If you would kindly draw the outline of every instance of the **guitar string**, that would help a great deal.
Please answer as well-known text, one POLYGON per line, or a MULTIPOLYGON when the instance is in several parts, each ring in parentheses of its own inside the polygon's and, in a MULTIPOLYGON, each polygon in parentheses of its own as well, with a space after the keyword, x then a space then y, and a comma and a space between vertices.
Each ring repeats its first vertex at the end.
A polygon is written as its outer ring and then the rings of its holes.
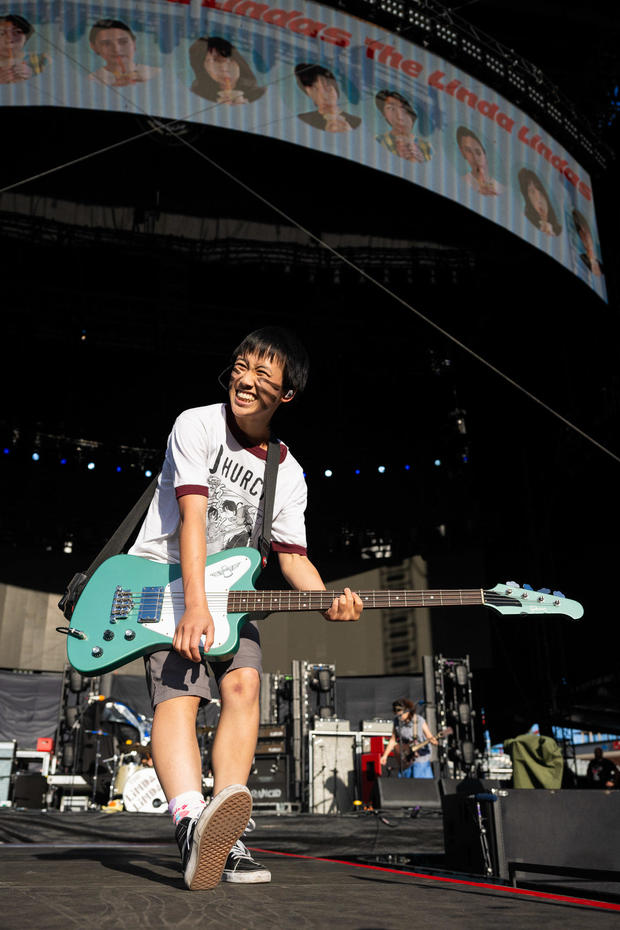
MULTIPOLYGON (((615 461, 620 464, 620 457, 578 426, 516 381, 507 374, 413 306, 391 289, 379 281, 316 234, 307 229, 283 210, 181 136, 174 137, 218 171, 294 226, 323 248, 417 317, 441 335, 537 405, 615 461)), ((109 151, 125 143, 121 141, 38 174, 0 189, 0 194, 21 185, 75 164, 95 155, 109 151)), ((140 134, 124 141, 131 141, 156 131, 167 132, 165 124, 161 124, 155 117, 149 117, 156 123, 156 127, 147 133, 140 134)), ((65 49, 59 48, 60 53, 70 60, 73 60, 65 49)), ((84 66, 78 63, 82 69, 87 70, 84 66)), ((117 91, 123 100, 124 95, 117 91)), ((143 111, 142 115, 149 116, 143 111)))

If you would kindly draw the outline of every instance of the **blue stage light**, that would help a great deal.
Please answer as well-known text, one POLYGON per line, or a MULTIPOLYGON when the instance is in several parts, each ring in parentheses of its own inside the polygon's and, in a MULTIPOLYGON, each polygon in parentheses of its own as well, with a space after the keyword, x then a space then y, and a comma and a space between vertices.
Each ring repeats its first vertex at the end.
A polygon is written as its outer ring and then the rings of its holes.
POLYGON ((378 472, 381 474, 385 473, 386 469, 387 468, 383 465, 379 465, 381 466, 378 466, 378 472))
POLYGON ((145 470, 145 476, 148 478, 152 477, 152 472, 150 469, 146 469, 148 470, 145 470))
POLYGON ((7 455, 10 454, 10 449, 6 448, 3 449, 3 454, 7 455))
POLYGON ((441 459, 435 459, 434 461, 434 465, 437 466, 441 466, 442 462, 441 463, 441 459))
POLYGON ((405 470, 409 471, 411 468, 412 467, 408 464, 407 464, 404 466, 405 470))
POLYGON ((361 473, 360 470, 361 469, 355 469, 355 474, 358 475, 361 473))
POLYGON ((67 464, 67 459, 65 458, 61 458, 60 460, 60 464, 63 465, 67 464))
POLYGON ((40 457, 39 453, 37 452, 36 452, 32 454, 32 460, 35 461, 39 461, 40 457))
POLYGON ((87 469, 90 470, 94 470, 96 466, 95 467, 95 463, 91 461, 87 465, 87 469))
POLYGON ((116 472, 118 473, 122 471, 122 469, 120 465, 116 467, 116 472))

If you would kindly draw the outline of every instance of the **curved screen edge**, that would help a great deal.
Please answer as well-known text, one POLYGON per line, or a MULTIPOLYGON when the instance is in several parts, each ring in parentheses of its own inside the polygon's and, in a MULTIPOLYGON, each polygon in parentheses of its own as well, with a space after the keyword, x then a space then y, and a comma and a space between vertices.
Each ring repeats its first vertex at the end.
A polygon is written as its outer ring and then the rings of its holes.
POLYGON ((317 3, 260 3, 253 0, 206 0, 188 3, 160 0, 141 3, 137 9, 126 3, 33 2, 15 3, 0 20, 0 104, 4 106, 57 106, 139 114, 251 132, 345 158, 403 179, 451 199, 519 236, 560 263, 607 301, 590 176, 564 148, 508 100, 438 56, 382 28, 317 3))

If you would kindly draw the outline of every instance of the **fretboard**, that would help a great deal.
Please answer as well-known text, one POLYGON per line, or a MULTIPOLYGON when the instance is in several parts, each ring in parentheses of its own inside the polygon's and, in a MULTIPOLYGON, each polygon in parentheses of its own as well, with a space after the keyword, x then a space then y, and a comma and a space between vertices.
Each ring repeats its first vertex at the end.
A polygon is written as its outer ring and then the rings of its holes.
MULTIPOLYGON (((357 591, 365 608, 374 609, 482 605, 496 599, 505 603, 511 599, 478 589, 464 590, 428 590, 420 591, 387 589, 378 591, 357 591)), ((292 611, 325 611, 330 608, 334 599, 344 592, 336 590, 296 591, 292 590, 234 591, 228 593, 228 613, 292 611)))

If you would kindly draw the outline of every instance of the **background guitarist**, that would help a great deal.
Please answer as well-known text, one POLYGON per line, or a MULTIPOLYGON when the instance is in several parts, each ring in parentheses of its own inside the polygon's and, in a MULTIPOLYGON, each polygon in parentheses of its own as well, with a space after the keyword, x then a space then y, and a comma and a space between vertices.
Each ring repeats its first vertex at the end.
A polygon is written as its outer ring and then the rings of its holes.
MULTIPOLYGON (((239 650, 231 660, 210 663, 221 696, 221 713, 212 750, 213 796, 206 805, 202 792, 201 758, 196 735, 196 718, 199 706, 212 698, 206 662, 198 650, 203 635, 205 653, 213 642, 214 624, 205 598, 205 558, 238 543, 241 524, 249 545, 256 547, 262 526, 262 488, 271 419, 280 406, 288 404, 305 386, 309 372, 306 350, 291 332, 274 327, 251 332, 235 350, 228 375, 228 403, 188 409, 178 417, 171 432, 157 489, 131 553, 160 562, 181 564, 186 609, 173 638, 173 649, 152 654, 145 661, 154 714, 152 730, 152 754, 157 775, 168 800, 183 861, 185 883, 192 891, 214 887, 221 880, 248 883, 271 881, 269 871, 253 860, 240 838, 248 826, 252 800, 246 785, 257 743, 261 662, 260 639, 256 623, 246 622, 241 631, 239 650)), ((272 550, 277 552, 282 575, 296 590, 325 589, 318 571, 307 556, 304 516, 307 495, 303 471, 285 445, 281 444, 272 526, 272 550)), ((358 620, 362 611, 362 600, 347 588, 323 616, 330 621, 358 620)))
POLYGON ((405 778, 433 778, 433 774, 430 759, 430 749, 428 743, 437 745, 438 741, 433 735, 423 717, 415 713, 415 704, 407 698, 401 698, 394 702, 393 707, 395 714, 392 734, 380 759, 381 766, 385 766, 390 752, 395 751, 399 764, 398 777, 405 778), (415 744, 428 741, 419 751, 415 753, 415 744))

